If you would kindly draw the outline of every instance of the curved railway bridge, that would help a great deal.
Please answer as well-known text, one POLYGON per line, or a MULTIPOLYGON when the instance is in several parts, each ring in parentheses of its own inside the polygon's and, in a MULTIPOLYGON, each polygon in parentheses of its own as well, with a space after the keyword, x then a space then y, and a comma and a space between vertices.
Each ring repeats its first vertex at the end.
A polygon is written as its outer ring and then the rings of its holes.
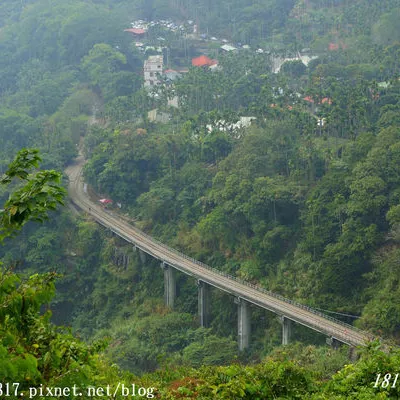
POLYGON ((82 177, 82 170, 85 161, 81 155, 66 170, 69 180, 69 196, 73 203, 80 209, 91 215, 95 221, 107 228, 143 252, 159 260, 164 271, 164 285, 165 301, 168 306, 173 307, 176 287, 175 271, 178 270, 196 279, 198 284, 199 319, 202 326, 207 326, 209 314, 209 288, 213 287, 226 292, 235 297, 235 301, 238 305, 238 336, 239 348, 242 350, 248 347, 250 338, 250 303, 263 308, 280 316, 282 323, 282 344, 289 344, 292 321, 301 324, 328 337, 327 341, 344 343, 352 347, 364 345, 373 339, 372 335, 324 314, 318 311, 239 279, 202 263, 158 241, 130 224, 121 218, 106 212, 102 207, 90 200, 85 192, 82 177))

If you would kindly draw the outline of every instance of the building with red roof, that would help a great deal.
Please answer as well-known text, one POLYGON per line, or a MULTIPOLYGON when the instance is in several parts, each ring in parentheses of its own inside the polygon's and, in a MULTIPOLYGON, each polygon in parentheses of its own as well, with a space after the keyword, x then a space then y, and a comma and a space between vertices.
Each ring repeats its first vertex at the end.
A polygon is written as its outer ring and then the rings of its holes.
POLYGON ((133 34, 135 36, 141 36, 145 34, 146 32, 146 30, 141 28, 128 28, 130 29, 125 29, 124 32, 128 32, 133 34))
POLYGON ((335 51, 341 49, 346 49, 347 47, 347 45, 342 41, 338 42, 340 43, 335 43, 333 42, 329 43, 328 48, 329 51, 335 51))
POLYGON ((329 51, 335 51, 339 49, 339 45, 335 43, 331 43, 333 42, 329 43, 328 47, 329 51))
POLYGON ((308 103, 310 107, 312 112, 314 113, 318 112, 318 109, 321 104, 325 104, 330 105, 332 104, 332 101, 329 97, 325 97, 320 100, 321 101, 315 101, 311 96, 307 96, 303 98, 304 101, 308 103))
POLYGON ((327 104, 331 105, 332 104, 332 100, 330 98, 326 97, 322 99, 321 102, 323 104, 327 104))
POLYGON ((192 59, 192 66, 202 67, 205 66, 210 66, 218 64, 218 61, 210 58, 204 55, 202 55, 198 57, 192 59))
MULTIPOLYGON (((330 98, 326 97, 319 102, 316 103, 319 104, 327 104, 331 105, 332 104, 332 100, 330 98)), ((307 102, 312 104, 316 102, 314 100, 311 96, 307 96, 302 99, 307 102)))

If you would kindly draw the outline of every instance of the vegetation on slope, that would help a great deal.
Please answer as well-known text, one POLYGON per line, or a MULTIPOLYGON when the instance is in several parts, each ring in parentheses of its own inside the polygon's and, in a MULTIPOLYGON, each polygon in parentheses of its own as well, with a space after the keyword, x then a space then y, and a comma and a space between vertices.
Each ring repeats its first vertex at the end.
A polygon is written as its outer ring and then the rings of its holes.
MULTIPOLYGON (((16 2, 2 1, 0 41, 0 170, 5 171, 15 151, 32 144, 41 149, 45 168, 61 169, 77 154, 76 145, 82 136, 88 161, 85 176, 96 190, 120 202, 137 224, 172 245, 216 267, 308 304, 330 311, 359 316, 357 325, 398 341, 399 312, 397 275, 399 210, 398 152, 400 115, 398 5, 396 1, 277 1, 236 2, 146 1, 55 2, 49 9, 47 0, 16 2), (218 55, 221 70, 192 69, 173 86, 161 86, 157 98, 140 89, 143 57, 123 31, 133 18, 155 18, 194 19, 205 32, 266 49, 264 54, 244 50, 237 55, 218 55), (306 66, 287 61, 278 74, 270 74, 270 54, 294 53, 307 46, 319 57, 306 66), (171 113, 170 123, 162 125, 149 122, 146 112, 155 107, 171 113), (228 127, 242 116, 257 117, 250 130, 237 132, 228 127), (166 100, 178 93, 180 110, 169 110, 166 100)), ((124 367, 139 373, 164 365, 183 363, 190 366, 262 359, 280 342, 278 321, 262 310, 254 311, 254 340, 248 354, 238 355, 235 349, 235 305, 221 294, 212 293, 213 321, 210 329, 199 329, 196 322, 196 289, 191 281, 180 275, 177 308, 173 314, 162 305, 162 276, 156 263, 143 262, 126 245, 83 217, 76 220, 65 211, 59 212, 39 228, 27 223, 18 240, 6 239, 1 252, 2 260, 28 276, 55 270, 64 276, 57 283, 59 293, 53 302, 53 321, 69 325, 85 339, 109 336, 112 342, 107 352, 124 367), (161 325, 167 324, 170 335, 159 335, 161 325)), ((373 365, 384 359, 381 371, 390 369, 389 359, 382 355, 366 355, 356 366, 345 369, 341 376, 364 376, 356 391, 372 397, 368 383, 375 380, 373 365)), ((183 380, 186 372, 168 372, 161 378, 152 377, 165 392, 174 391, 169 385, 174 376, 183 380)), ((313 393, 313 379, 307 370, 300 380, 299 393, 313 393)), ((332 382, 323 396, 353 396, 349 385, 343 392, 332 382)), ((191 51, 182 53, 183 40, 174 54, 186 54, 175 60, 177 65, 190 63, 191 51)), ((296 336, 306 342, 320 340, 297 326, 296 336)), ((222 377, 217 386, 241 386, 234 379, 222 377)), ((205 372, 192 371, 188 375, 207 382, 205 372)), ((40 318, 43 329, 53 332, 47 316, 40 318)), ((231 370, 217 367, 209 370, 209 377, 231 370)), ((13 187, 0 189, 1 200, 5 201, 13 187)), ((35 210, 30 206, 11 216, 24 216, 35 210)), ((249 367, 255 377, 268 367, 249 367)), ((230 396, 220 388, 212 396, 230 396)), ((46 303, 53 288, 50 282, 46 290, 46 303)), ((26 352, 35 356, 31 343, 27 343, 26 352)), ((210 397, 210 388, 196 388, 210 397)), ((7 274, 10 287, 18 280, 7 274)), ((37 277, 25 287, 41 284, 37 277)), ((242 396, 255 394, 245 388, 242 396)), ((9 327, 17 335, 19 326, 9 327)), ((274 369, 265 376, 275 377, 274 369)), ((35 299, 34 315, 39 310, 35 299)), ((246 367, 236 367, 244 374, 246 367)))

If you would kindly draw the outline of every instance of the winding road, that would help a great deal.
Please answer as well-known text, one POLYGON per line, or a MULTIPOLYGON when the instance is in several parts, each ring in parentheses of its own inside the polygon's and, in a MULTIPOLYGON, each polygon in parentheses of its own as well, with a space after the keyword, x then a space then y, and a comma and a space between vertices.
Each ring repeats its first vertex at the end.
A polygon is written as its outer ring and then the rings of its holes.
POLYGON ((71 201, 80 209, 91 215, 97 222, 150 255, 170 266, 182 272, 239 298, 273 312, 290 320, 294 321, 351 346, 365 345, 374 338, 368 333, 334 319, 308 307, 254 285, 243 281, 215 269, 189 257, 178 251, 169 247, 153 238, 122 219, 105 211, 102 207, 90 200, 83 189, 82 170, 85 161, 81 155, 66 170, 69 180, 69 186, 68 190, 71 201))

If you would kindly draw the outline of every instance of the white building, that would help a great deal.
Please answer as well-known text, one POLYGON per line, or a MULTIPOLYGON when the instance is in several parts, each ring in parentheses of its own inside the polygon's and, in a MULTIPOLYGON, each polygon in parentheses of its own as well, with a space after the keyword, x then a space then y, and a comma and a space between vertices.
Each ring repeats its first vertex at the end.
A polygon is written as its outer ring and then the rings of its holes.
POLYGON ((150 88, 160 83, 159 77, 163 71, 163 55, 155 55, 153 56, 149 56, 147 60, 145 61, 144 66, 144 85, 146 88, 150 88))
POLYGON ((280 57, 272 58, 272 71, 273 73, 277 73, 281 70, 280 69, 285 62, 298 61, 300 61, 307 67, 310 62, 311 61, 319 57, 315 56, 311 56, 303 55, 298 54, 296 57, 290 58, 286 58, 280 57))
POLYGON ((245 129, 250 127, 252 124, 252 122, 258 118, 254 117, 243 116, 235 123, 227 123, 226 121, 222 120, 217 121, 214 125, 209 124, 205 126, 210 134, 213 130, 217 130, 225 132, 231 132, 235 138, 240 138, 245 129))
POLYGON ((220 48, 225 51, 227 52, 231 52, 237 50, 237 48, 233 46, 228 44, 225 44, 220 47, 220 48))
POLYGON ((169 122, 170 118, 170 114, 165 112, 163 112, 157 109, 154 109, 148 112, 148 119, 150 122, 154 122, 163 123, 165 124, 169 122))

